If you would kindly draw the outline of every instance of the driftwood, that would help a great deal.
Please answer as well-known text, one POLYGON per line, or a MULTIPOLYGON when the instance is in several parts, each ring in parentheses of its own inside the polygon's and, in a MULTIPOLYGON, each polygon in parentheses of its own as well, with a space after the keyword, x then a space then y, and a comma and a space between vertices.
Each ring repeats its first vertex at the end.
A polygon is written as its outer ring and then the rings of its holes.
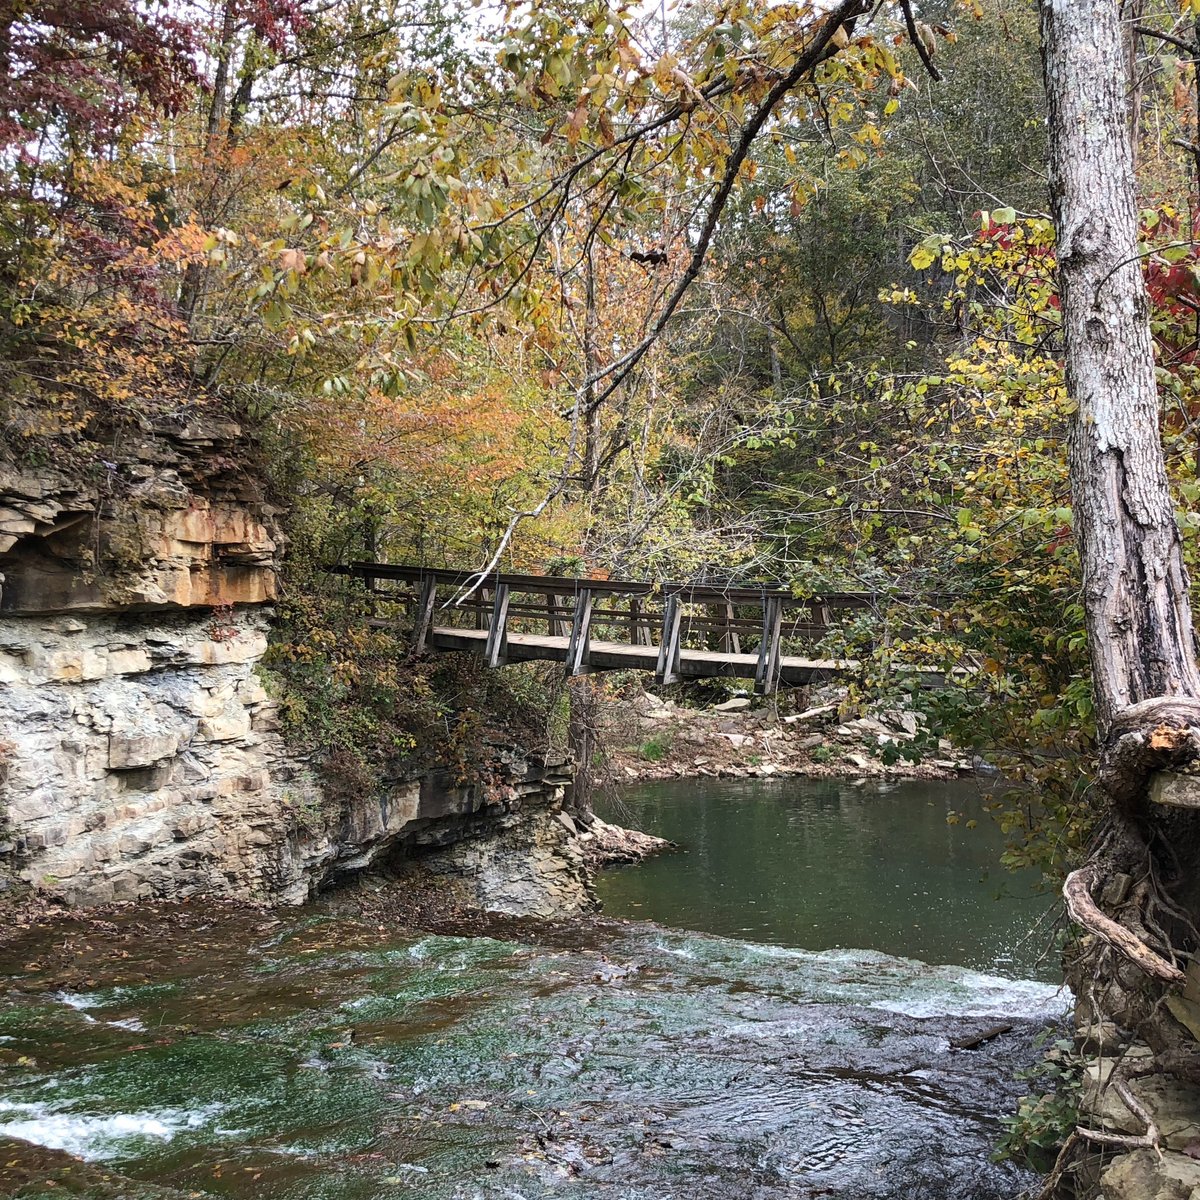
POLYGON ((964 1051, 976 1049, 997 1037, 1012 1030, 1015 1025, 1010 1022, 1005 1022, 989 1027, 977 1034, 950 1039, 951 1048, 964 1051))
POLYGON ((1090 865, 1071 873, 1064 882, 1063 893, 1070 916, 1078 924, 1123 954, 1147 975, 1171 984, 1181 985, 1186 978, 1181 970, 1153 951, 1127 929, 1101 912, 1092 897, 1091 890, 1095 883, 1096 866, 1090 865))

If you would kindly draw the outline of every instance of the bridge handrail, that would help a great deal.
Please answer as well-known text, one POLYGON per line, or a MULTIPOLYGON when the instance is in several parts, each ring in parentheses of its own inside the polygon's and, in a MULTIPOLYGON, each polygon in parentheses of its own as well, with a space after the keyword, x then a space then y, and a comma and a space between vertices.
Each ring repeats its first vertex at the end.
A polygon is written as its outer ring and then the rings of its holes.
POLYGON ((418 567, 357 561, 327 568, 330 573, 354 576, 368 580, 374 578, 422 584, 427 578, 448 586, 461 587, 478 582, 483 587, 493 587, 499 584, 507 585, 511 590, 539 594, 571 594, 584 589, 615 594, 650 595, 656 591, 656 585, 647 582, 616 580, 596 580, 554 576, 531 576, 497 572, 480 579, 478 572, 441 568, 418 567))
POLYGON ((461 588, 478 582, 484 589, 505 584, 511 591, 542 595, 572 595, 585 590, 595 593, 632 596, 675 595, 684 603, 711 603, 758 604, 768 597, 776 599, 785 607, 809 607, 815 604, 848 609, 874 609, 883 597, 871 592, 815 592, 806 596, 767 585, 651 582, 616 579, 597 579, 561 576, 536 576, 497 572, 480 579, 478 573, 464 570, 356 561, 325 568, 330 573, 361 578, 368 582, 372 579, 385 579, 418 584, 430 579, 438 583, 461 588))

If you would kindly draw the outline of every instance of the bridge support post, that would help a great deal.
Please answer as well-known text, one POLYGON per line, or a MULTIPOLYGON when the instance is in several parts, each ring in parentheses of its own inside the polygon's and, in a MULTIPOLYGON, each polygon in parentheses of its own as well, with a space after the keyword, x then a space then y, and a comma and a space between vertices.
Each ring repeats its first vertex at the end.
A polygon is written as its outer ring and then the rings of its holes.
POLYGON ((782 600, 780 596, 768 595, 763 597, 763 626, 755 677, 755 692, 762 695, 772 695, 777 687, 779 675, 782 610, 782 600))
POLYGON ((545 598, 547 613, 547 628, 550 636, 567 636, 566 622, 560 619, 558 613, 560 598, 559 594, 548 593, 545 598))
POLYGON ((629 625, 630 643, 635 646, 648 646, 653 644, 648 620, 643 613, 640 601, 637 596, 632 596, 629 601, 630 609, 629 625))
POLYGON ((681 678, 680 669, 680 652, 682 609, 678 593, 671 593, 665 600, 662 632, 655 675, 656 683, 662 685, 676 682, 681 678))
POLYGON ((432 615, 436 597, 437 580, 432 577, 426 577, 421 584, 414 613, 412 648, 415 653, 421 653, 425 648, 432 621, 432 615))
POLYGON ((572 629, 566 655, 566 674, 571 677, 587 673, 589 669, 590 643, 590 630, 593 602, 593 592, 585 587, 577 593, 572 629))
POLYGON ((497 583, 487 639, 485 647, 485 662, 488 667, 497 667, 506 661, 507 643, 507 632, 506 628, 509 603, 509 584, 497 583))

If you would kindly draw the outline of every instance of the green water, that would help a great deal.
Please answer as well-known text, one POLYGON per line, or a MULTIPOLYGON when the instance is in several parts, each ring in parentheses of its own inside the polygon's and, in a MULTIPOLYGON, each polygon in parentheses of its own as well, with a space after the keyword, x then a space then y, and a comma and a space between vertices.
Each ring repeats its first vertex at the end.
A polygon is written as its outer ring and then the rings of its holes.
POLYGON ((678 1200, 784 1200, 817 1196, 856 1200, 1011 1200, 1033 1177, 990 1156, 1021 1087, 1013 1072, 1034 1060, 1033 1035, 1066 1006, 1054 987, 1019 975, 1012 937, 1042 901, 990 901, 997 881, 978 881, 993 841, 945 829, 944 806, 963 802, 955 790, 739 784, 701 791, 693 785, 642 789, 628 800, 648 825, 687 843, 689 850, 601 880, 611 908, 709 930, 697 933, 643 921, 586 918, 550 924, 494 916, 429 935, 357 917, 352 895, 276 915, 217 903, 131 908, 99 924, 68 917, 23 935, 0 965, 0 1198, 100 1200, 678 1200), (967 1053, 951 1043, 993 1028, 1000 1017, 1013 1029, 967 1053))
POLYGON ((858 948, 995 972, 1013 978, 1058 979, 1056 955, 1048 951, 1051 898, 1040 892, 1036 873, 1013 874, 998 866, 1004 836, 980 808, 980 788, 970 781, 702 780, 660 782, 629 789, 600 809, 600 816, 676 841, 681 849, 632 868, 604 872, 597 885, 606 913, 740 938, 816 950, 858 948), (964 814, 959 824, 947 823, 948 814, 964 814), (980 818, 976 829, 964 823, 974 815, 980 818))
POLYGON ((1063 1005, 1052 988, 861 951, 810 952, 616 921, 547 928, 499 920, 491 936, 407 936, 334 913, 263 916, 187 906, 145 922, 135 911, 101 929, 69 921, 31 936, 0 975, 0 1196, 28 1198, 73 1195, 91 1200, 372 1200, 400 1195, 435 1200, 787 1200, 802 1195, 862 1200, 1010 1200, 1031 1177, 988 1158, 1016 1092, 1012 1071, 1032 1058, 1031 1034, 1063 1005), (992 1026, 1000 1013, 1018 1028, 971 1053, 954 1052, 949 1039, 992 1026))

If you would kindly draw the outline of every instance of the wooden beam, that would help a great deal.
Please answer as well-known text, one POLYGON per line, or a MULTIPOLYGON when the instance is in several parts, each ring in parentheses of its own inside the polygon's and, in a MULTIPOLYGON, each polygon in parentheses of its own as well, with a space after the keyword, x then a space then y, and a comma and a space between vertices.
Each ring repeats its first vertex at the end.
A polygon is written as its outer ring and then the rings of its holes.
POLYGON ((636 646, 653 646, 653 639, 649 615, 643 610, 642 601, 635 596, 630 598, 630 608, 634 631, 632 644, 636 646))
POLYGON ((656 682, 661 685, 677 682, 681 678, 680 669, 680 653, 682 610, 679 595, 672 593, 666 597, 662 630, 655 676, 656 682))
POLYGON ((560 597, 556 594, 547 592, 544 597, 547 614, 547 628, 550 636, 567 636, 565 624, 558 612, 560 597))
POLYGON ((763 595, 763 626, 755 677, 755 691, 763 696, 773 694, 777 687, 779 677, 782 605, 780 597, 773 595, 763 595))
POLYGON ((566 672, 569 677, 589 672, 590 644, 590 631, 593 601, 593 595, 591 589, 585 588, 577 593, 572 629, 566 652, 566 672))
POLYGON ((490 667, 496 667, 506 661, 507 641, 507 619, 509 600, 509 584, 501 583, 496 586, 484 656, 486 665, 490 667))
POLYGON ((432 621, 432 616, 436 598, 437 582, 435 578, 429 577, 422 582, 414 611, 412 646, 414 653, 420 653, 424 651, 432 621))

